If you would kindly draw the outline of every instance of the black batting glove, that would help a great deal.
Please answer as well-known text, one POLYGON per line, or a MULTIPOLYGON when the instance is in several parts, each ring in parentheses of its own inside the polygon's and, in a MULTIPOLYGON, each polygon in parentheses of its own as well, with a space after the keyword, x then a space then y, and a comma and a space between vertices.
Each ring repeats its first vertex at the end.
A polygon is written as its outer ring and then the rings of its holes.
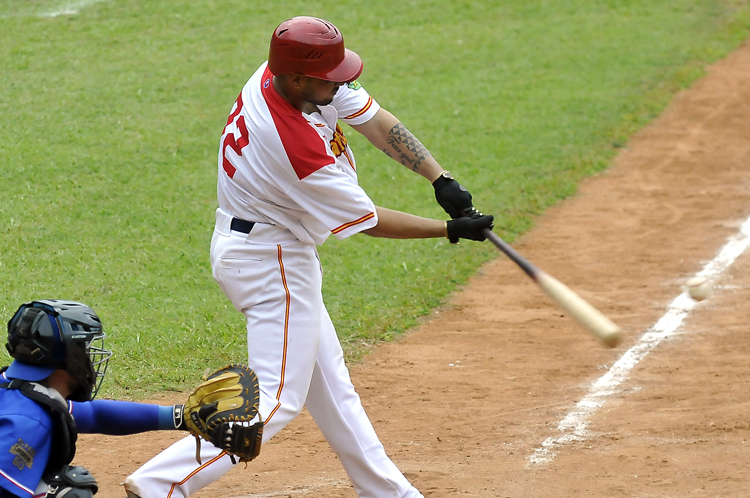
POLYGON ((454 219, 446 222, 447 236, 451 243, 457 243, 460 238, 477 241, 483 241, 487 239, 483 229, 492 229, 494 226, 493 222, 495 218, 491 215, 480 215, 481 216, 475 218, 465 217, 454 219))
POLYGON ((436 200, 451 218, 455 219, 465 216, 464 212, 469 211, 475 211, 472 202, 472 197, 468 190, 453 178, 449 172, 445 171, 431 184, 434 186, 436 200))

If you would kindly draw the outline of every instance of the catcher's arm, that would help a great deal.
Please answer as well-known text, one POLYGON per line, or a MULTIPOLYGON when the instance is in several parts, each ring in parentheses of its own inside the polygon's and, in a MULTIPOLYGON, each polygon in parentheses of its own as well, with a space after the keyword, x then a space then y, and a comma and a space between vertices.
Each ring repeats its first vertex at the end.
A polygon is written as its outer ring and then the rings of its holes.
POLYGON ((230 455, 234 461, 235 457, 242 462, 251 461, 259 455, 261 447, 263 424, 259 412, 259 387, 256 374, 248 367, 238 364, 232 364, 219 369, 209 376, 190 394, 182 410, 175 405, 174 418, 175 427, 186 430, 196 437, 196 459, 200 464, 200 438, 207 440, 230 455))

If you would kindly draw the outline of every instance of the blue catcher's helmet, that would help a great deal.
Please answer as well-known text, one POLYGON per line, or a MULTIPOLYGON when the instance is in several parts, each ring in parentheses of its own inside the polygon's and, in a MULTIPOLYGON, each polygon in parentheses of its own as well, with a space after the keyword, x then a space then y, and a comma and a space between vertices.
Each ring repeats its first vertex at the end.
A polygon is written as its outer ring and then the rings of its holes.
POLYGON ((104 349, 104 334, 101 320, 91 308, 79 302, 60 300, 41 300, 22 304, 8 323, 8 341, 5 347, 14 361, 6 372, 7 377, 31 381, 36 381, 44 379, 57 369, 66 370, 78 383, 78 388, 69 398, 75 401, 89 401, 95 397, 103 380, 112 351, 104 349))

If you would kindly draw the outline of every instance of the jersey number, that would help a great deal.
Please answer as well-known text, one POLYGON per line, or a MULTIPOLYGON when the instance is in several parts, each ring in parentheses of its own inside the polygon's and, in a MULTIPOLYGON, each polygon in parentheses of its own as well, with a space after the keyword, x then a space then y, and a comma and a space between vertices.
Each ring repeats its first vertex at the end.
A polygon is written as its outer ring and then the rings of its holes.
POLYGON ((240 113, 243 105, 241 93, 236 102, 236 108, 230 115, 225 126, 223 134, 227 132, 227 127, 237 118, 235 125, 240 132, 240 138, 236 140, 234 132, 227 133, 223 141, 222 147, 223 155, 223 169, 230 178, 234 176, 236 169, 229 160, 226 155, 227 147, 231 148, 238 156, 242 156, 241 150, 249 144, 249 136, 244 117, 240 113))

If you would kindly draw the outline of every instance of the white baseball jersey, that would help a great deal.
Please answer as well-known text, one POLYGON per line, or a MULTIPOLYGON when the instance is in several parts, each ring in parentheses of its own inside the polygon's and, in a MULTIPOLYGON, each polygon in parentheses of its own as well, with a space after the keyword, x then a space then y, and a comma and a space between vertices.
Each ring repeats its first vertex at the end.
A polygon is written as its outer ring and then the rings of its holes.
POLYGON ((220 210, 235 217, 250 221, 268 223, 289 229, 301 242, 321 245, 331 233, 341 239, 377 225, 377 217, 373 203, 357 182, 356 161, 344 135, 337 123, 339 119, 350 124, 361 124, 372 118, 380 107, 357 82, 339 88, 330 106, 319 106, 320 113, 305 114, 295 108, 278 94, 272 83, 273 76, 264 63, 243 87, 225 126, 218 158, 219 176, 217 191, 220 210))

